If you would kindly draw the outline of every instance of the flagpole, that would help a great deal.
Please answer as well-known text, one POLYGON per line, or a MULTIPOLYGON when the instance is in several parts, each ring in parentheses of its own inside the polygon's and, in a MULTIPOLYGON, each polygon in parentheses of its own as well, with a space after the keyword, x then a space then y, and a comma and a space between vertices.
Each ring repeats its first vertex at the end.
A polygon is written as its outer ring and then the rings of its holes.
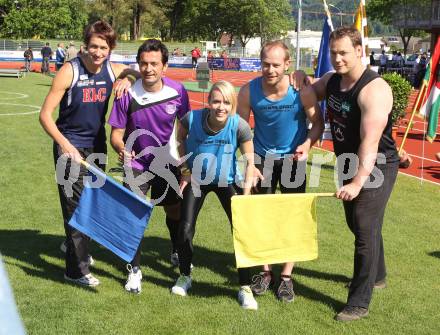
POLYGON ((297 28, 297 34, 296 53, 296 70, 299 70, 300 66, 300 33, 301 29, 302 13, 302 0, 298 0, 298 9, 297 28))
POLYGON ((335 197, 336 195, 336 193, 307 193, 305 194, 312 195, 318 197, 335 197))
POLYGON ((407 125, 406 130, 399 148, 399 157, 402 153, 403 149, 405 143, 411 126, 418 107, 420 100, 424 95, 427 85, 425 81, 423 81, 421 88, 412 111, 410 119, 407 125))

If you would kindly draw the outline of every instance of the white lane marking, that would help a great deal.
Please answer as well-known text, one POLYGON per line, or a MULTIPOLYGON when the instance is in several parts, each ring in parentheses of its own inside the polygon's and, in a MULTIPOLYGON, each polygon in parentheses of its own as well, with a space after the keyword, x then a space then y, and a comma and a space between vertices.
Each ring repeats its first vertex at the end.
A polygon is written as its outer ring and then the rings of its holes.
POLYGON ((29 97, 29 95, 21 93, 5 91, 0 91, 0 101, 7 100, 23 99, 29 97), (9 95, 16 95, 13 97, 3 97, 4 94, 9 95))
POLYGON ((35 114, 40 112, 40 106, 30 105, 26 104, 22 104, 8 103, 0 101, 0 105, 19 106, 34 108, 36 108, 37 109, 29 112, 11 113, 4 113, 0 112, 0 116, 9 116, 22 115, 26 115, 35 114))

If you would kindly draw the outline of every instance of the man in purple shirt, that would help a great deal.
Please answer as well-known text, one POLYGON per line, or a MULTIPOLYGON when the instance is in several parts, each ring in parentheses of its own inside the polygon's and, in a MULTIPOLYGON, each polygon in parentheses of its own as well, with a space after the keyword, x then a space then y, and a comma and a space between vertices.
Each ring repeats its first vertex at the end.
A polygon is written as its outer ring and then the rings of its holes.
MULTIPOLYGON (((141 77, 132 87, 127 94, 115 102, 108 122, 112 126, 111 139, 111 144, 119 156, 119 160, 124 163, 124 170, 125 174, 124 185, 140 196, 145 196, 151 187, 151 201, 156 205, 163 206, 166 214, 166 223, 169 230, 172 243, 171 261, 174 266, 178 266, 177 243, 177 232, 180 215, 180 198, 178 190, 179 171, 176 167, 178 160, 174 129, 176 118, 181 119, 190 109, 188 95, 184 87, 179 83, 163 77, 168 64, 168 50, 162 42, 152 39, 148 39, 140 46, 137 56, 141 77)), ((141 244, 135 257, 127 267, 129 274, 125 289, 130 292, 140 293, 142 275, 140 270, 141 244)))

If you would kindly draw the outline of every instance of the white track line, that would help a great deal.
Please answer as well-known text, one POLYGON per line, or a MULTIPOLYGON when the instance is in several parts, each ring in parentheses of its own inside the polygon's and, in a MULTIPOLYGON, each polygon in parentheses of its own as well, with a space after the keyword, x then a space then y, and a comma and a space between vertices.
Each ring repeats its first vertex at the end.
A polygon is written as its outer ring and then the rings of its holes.
POLYGON ((5 97, 7 98, 0 96, 0 101, 9 100, 23 99, 29 97, 29 95, 15 92, 4 91, 0 91, 1 96, 2 95, 5 94, 12 95, 16 95, 19 97, 9 97, 11 98, 5 97))
POLYGON ((0 101, 0 105, 20 106, 35 108, 38 108, 35 110, 30 112, 14 113, 0 113, 0 116, 8 116, 25 115, 36 114, 40 112, 40 106, 30 105, 24 104, 20 104, 8 103, 0 101))
POLYGON ((436 163, 436 164, 440 164, 440 162, 436 160, 430 159, 425 157, 425 158, 415 155, 411 154, 407 154, 410 156, 415 157, 422 160, 425 160, 436 163))

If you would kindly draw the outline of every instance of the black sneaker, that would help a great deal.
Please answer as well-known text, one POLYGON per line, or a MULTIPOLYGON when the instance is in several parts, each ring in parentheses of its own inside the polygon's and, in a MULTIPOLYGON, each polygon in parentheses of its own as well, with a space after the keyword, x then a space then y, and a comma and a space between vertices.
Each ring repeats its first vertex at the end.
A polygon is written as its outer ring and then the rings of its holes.
POLYGON ((292 279, 286 280, 281 279, 280 284, 279 286, 276 294, 278 299, 284 302, 293 302, 295 297, 295 295, 293 289, 293 284, 292 279))
POLYGON ((355 306, 350 306, 346 305, 342 311, 338 313, 335 317, 335 320, 343 322, 355 321, 367 316, 368 316, 368 309, 366 308, 355 306))
POLYGON ((252 283, 250 287, 253 293, 257 295, 263 295, 269 288, 273 286, 274 282, 272 278, 273 276, 268 272, 262 272, 252 277, 252 283))

